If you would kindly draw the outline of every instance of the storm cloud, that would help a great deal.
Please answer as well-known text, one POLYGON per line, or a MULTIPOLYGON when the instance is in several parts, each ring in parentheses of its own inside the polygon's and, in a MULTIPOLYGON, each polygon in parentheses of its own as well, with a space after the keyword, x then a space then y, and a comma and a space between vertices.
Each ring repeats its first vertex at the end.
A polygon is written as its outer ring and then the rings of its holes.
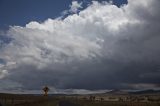
POLYGON ((160 33, 160 18, 159 9, 160 1, 158 0, 128 0, 128 4, 123 5, 119 7, 116 6, 111 3, 94 1, 88 5, 88 7, 80 11, 79 8, 83 8, 81 3, 74 1, 70 7, 73 14, 68 15, 66 18, 62 19, 61 17, 54 19, 48 19, 43 22, 39 22, 33 21, 28 23, 25 27, 21 26, 11 26, 9 30, 5 34, 6 37, 13 40, 1 46, 0 47, 0 89, 4 90, 7 89, 17 89, 36 90, 40 89, 45 85, 59 89, 86 89, 90 90, 109 89, 134 89, 159 88, 160 86, 160 33))

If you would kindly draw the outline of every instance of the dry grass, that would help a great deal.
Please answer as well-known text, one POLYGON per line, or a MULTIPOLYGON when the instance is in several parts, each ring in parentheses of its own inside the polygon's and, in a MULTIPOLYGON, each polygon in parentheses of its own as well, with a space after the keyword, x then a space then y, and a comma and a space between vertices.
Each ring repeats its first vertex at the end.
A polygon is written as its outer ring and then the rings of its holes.
POLYGON ((16 95, 4 94, 0 94, 0 102, 5 106, 160 106, 160 102, 124 102, 116 101, 118 102, 104 101, 94 101, 88 100, 76 99, 67 97, 65 98, 61 96, 60 97, 56 96, 55 98, 55 96, 47 97, 42 96, 38 95, 40 96, 28 95, 16 95))

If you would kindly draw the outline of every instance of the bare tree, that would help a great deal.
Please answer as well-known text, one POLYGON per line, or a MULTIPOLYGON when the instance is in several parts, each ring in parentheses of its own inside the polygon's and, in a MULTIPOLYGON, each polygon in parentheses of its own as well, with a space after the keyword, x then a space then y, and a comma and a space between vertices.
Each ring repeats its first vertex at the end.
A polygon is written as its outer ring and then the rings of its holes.
POLYGON ((46 85, 43 89, 45 97, 46 96, 48 96, 48 93, 49 89, 46 85))

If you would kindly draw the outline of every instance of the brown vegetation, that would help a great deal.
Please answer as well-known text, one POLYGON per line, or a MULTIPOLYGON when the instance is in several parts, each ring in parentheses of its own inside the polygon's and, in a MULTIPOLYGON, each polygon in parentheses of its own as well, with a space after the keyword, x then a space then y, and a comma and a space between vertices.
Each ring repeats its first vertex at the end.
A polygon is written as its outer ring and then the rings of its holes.
POLYGON ((160 106, 160 95, 56 95, 58 96, 52 95, 48 96, 38 95, 23 95, 5 94, 0 94, 0 102, 2 106, 160 106))

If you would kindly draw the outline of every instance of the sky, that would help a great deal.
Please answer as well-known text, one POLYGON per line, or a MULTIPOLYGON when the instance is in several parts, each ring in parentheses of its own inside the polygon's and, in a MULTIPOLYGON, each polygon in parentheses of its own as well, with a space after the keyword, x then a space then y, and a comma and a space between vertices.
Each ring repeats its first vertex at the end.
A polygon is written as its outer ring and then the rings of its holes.
MULTIPOLYGON (((59 17, 64 10, 69 9, 69 6, 73 0, 13 0, 0 0, 0 20, 0 28, 3 29, 8 29, 8 26, 13 25, 19 25, 24 26, 31 21, 35 21, 42 22, 49 18, 55 19, 53 18, 59 17)), ((127 2, 127 0, 113 0, 113 3, 118 6, 119 6, 122 4, 126 4, 127 2)), ((78 2, 83 2, 84 4, 83 3, 84 8, 86 8, 88 3, 92 1, 93 0, 78 0, 78 2)), ((99 2, 104 1, 102 0, 98 0, 99 2)))
POLYGON ((49 86, 53 92, 83 93, 100 92, 113 89, 135 90, 148 89, 160 89, 160 42, 160 18, 159 9, 160 1, 158 0, 122 0, 104 1, 100 0, 96 1, 86 0, 77 0, 79 1, 65 0, 16 0, 12 1, 6 0, 0 0, 0 92, 20 91, 35 92, 42 89, 43 86, 49 86))

